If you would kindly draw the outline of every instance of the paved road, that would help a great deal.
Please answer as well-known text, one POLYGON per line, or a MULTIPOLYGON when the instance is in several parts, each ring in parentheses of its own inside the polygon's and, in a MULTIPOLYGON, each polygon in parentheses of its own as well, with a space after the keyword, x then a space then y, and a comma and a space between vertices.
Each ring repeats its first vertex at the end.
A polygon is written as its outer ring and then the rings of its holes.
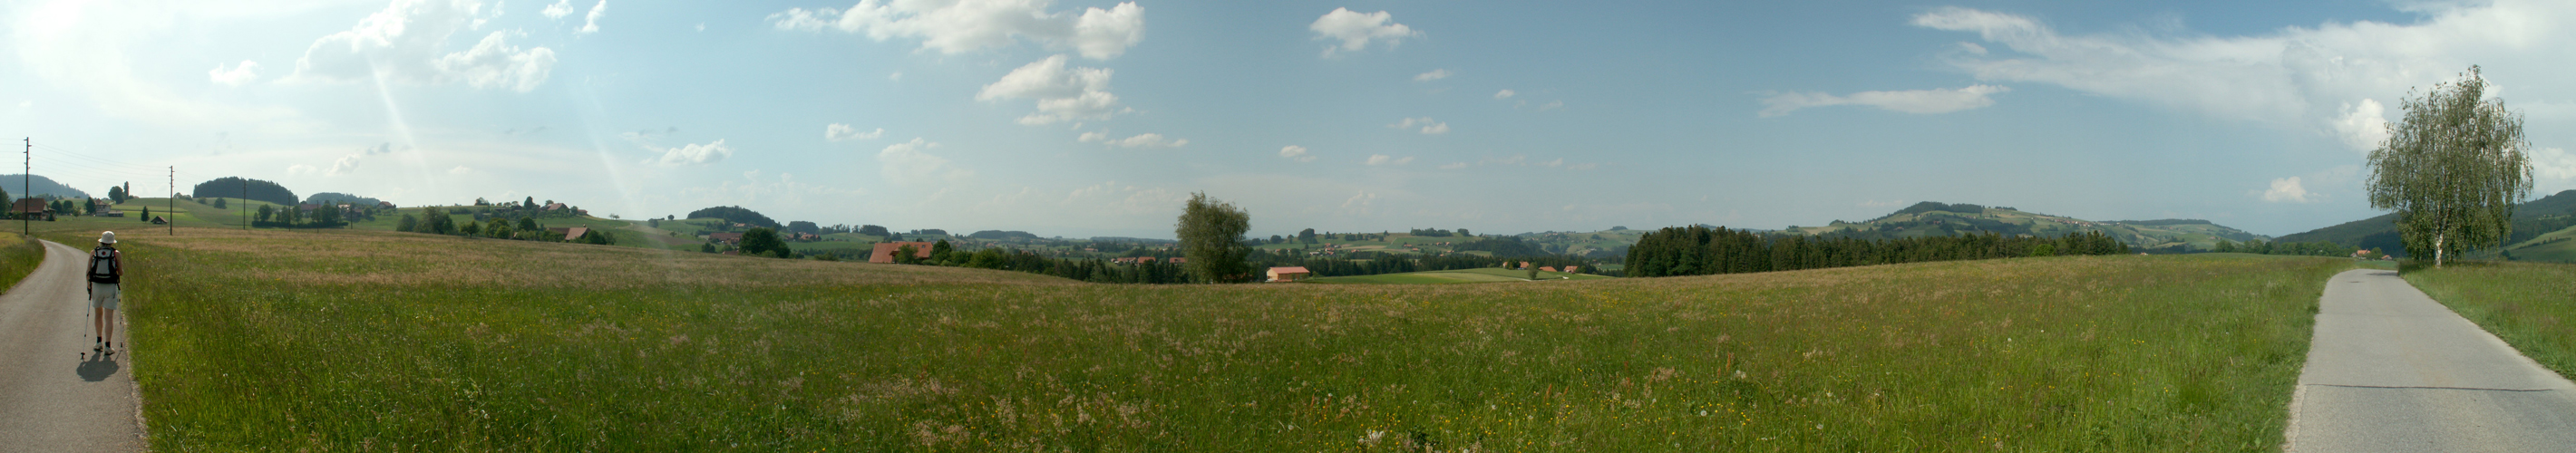
POLYGON ((2312 346, 2292 404, 2288 452, 2576 452, 2576 384, 2545 369, 2386 270, 2353 270, 2338 274, 2327 286, 2316 321, 2312 346))
MULTIPOLYGON (((80 269, 86 257, 83 250, 45 241, 46 257, 40 266, 23 281, 0 296, 0 452, 142 451, 145 447, 128 355, 121 353, 103 359, 89 356, 94 334, 80 269)), ((125 329, 120 325, 117 334, 122 337, 125 329)), ((125 301, 126 308, 132 308, 134 301, 125 301)))

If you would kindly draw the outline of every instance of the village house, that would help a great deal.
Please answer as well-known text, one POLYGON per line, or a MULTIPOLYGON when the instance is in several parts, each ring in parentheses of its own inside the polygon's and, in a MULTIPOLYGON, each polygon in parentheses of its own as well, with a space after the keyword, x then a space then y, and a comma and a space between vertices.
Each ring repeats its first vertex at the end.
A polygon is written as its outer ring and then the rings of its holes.
POLYGON ((15 201, 10 213, 22 218, 41 218, 45 220, 52 220, 54 213, 46 199, 32 198, 23 198, 15 201))
POLYGON ((708 236, 710 240, 731 246, 738 246, 743 238, 743 233, 713 233, 708 236))
POLYGON ((1566 266, 1561 272, 1568 273, 1577 273, 1580 266, 1566 266))
POLYGON ((578 240, 589 233, 590 229, 585 226, 579 227, 572 227, 565 230, 564 241, 573 241, 578 240))
POLYGON ((547 211, 551 211, 565 209, 567 206, 562 203, 550 203, 544 206, 543 210, 547 211))
POLYGON ((869 263, 894 263, 896 255, 906 246, 912 247, 915 258, 922 259, 930 258, 932 249, 936 243, 926 242, 882 242, 874 245, 869 259, 869 263))
POLYGON ((1545 267, 1543 266, 1538 269, 1545 272, 1558 272, 1554 267, 1545 267))
POLYGON ((1294 282, 1304 280, 1312 274, 1309 270, 1303 267, 1292 266, 1290 267, 1275 267, 1269 268, 1266 272, 1268 277, 1267 282, 1294 282))

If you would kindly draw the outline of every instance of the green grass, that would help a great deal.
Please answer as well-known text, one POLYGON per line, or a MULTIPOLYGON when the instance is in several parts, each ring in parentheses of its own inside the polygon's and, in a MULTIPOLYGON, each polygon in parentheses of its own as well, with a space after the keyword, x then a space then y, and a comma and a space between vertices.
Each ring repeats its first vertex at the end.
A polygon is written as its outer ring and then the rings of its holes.
POLYGON ((2576 290, 2576 265, 2510 262, 2454 262, 2439 270, 2410 264, 2402 276, 2428 295, 2501 339, 2538 363, 2564 376, 2576 378, 2576 336, 2570 333, 2576 326, 2576 299, 2570 299, 2571 290, 2576 290))
MULTIPOLYGON (((1545 285, 1090 285, 1013 272, 734 257, 642 249, 356 231, 252 231, 181 228, 177 234, 124 234, 134 354, 156 450, 824 450, 1396 451, 1417 440, 1444 450, 1563 451, 2149 451, 2276 450, 2321 286, 2346 260, 2278 257, 2124 256, 1998 260, 1701 277, 1579 281, 1545 285)), ((96 234, 92 225, 60 221, 46 236, 62 242, 96 234)))
MULTIPOLYGON (((1516 282, 1532 281, 1527 271, 1518 271, 1495 268, 1415 272, 1407 273, 1314 278, 1306 281, 1320 283, 1387 284, 1440 284, 1463 283, 1516 282)), ((1591 280, 1612 278, 1604 276, 1543 271, 1538 273, 1540 280, 1591 280)))
POLYGON ((17 233, 0 233, 0 290, 6 290, 21 281, 43 262, 45 252, 42 244, 17 233))

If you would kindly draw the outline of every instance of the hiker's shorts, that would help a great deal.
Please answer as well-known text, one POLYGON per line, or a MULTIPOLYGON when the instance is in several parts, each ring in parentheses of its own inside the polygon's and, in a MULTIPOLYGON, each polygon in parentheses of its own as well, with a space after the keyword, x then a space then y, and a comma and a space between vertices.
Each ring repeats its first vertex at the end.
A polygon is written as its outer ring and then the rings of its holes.
POLYGON ((118 284, 102 283, 91 283, 90 304, 91 308, 101 308, 113 310, 118 309, 120 297, 118 284))

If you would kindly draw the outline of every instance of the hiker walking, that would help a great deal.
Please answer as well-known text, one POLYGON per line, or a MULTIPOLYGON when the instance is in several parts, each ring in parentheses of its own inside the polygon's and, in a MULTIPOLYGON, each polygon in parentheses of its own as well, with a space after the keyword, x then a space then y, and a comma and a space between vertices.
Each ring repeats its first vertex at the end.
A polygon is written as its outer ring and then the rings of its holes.
POLYGON ((114 313, 119 306, 120 294, 119 285, 122 273, 121 254, 114 246, 117 242, 113 231, 107 231, 97 240, 98 246, 91 251, 87 272, 89 283, 90 305, 94 312, 94 327, 97 334, 93 350, 103 352, 112 350, 112 343, 106 338, 113 337, 114 313))

